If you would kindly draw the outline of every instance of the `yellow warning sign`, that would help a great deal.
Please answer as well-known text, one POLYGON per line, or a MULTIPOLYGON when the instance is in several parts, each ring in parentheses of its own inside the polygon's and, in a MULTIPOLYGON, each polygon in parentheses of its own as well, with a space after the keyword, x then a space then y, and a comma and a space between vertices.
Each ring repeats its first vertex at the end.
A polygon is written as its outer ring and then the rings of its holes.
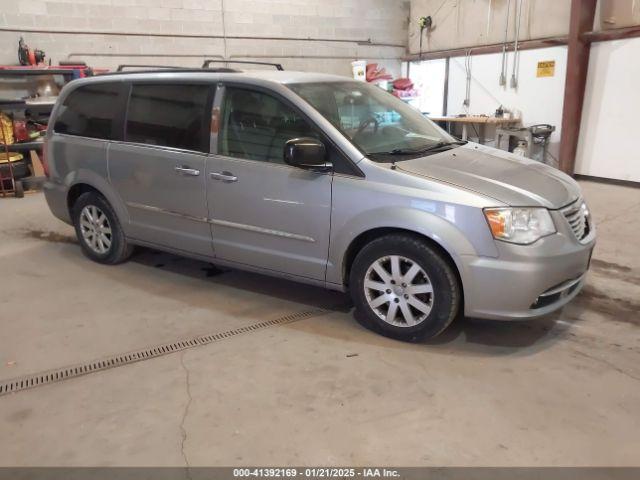
POLYGON ((537 77, 553 77, 555 72, 555 60, 550 61, 542 61, 538 62, 537 67, 537 77))

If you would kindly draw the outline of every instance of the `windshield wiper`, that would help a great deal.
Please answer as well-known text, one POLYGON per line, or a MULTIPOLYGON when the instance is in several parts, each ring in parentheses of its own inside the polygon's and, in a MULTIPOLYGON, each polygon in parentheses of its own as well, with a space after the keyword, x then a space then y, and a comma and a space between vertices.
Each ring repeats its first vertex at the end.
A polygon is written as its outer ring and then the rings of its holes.
POLYGON ((400 148, 394 149, 388 152, 377 152, 371 153, 368 155, 407 155, 420 154, 446 147, 454 145, 463 145, 467 143, 466 141, 454 141, 452 142, 439 142, 433 145, 426 147, 418 149, 414 149, 400 148))

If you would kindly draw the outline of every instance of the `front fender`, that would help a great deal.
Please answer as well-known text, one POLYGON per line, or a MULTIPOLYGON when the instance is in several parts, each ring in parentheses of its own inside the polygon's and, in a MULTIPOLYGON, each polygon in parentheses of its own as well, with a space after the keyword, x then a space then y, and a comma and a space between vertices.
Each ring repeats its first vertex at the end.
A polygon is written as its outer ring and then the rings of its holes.
POLYGON ((415 208, 407 207, 390 206, 375 208, 361 212, 341 225, 332 225, 332 233, 326 279, 327 283, 344 284, 343 269, 346 254, 353 241, 362 234, 380 228, 391 228, 405 230, 425 236, 438 244, 451 256, 459 271, 463 272, 462 255, 472 255, 497 256, 496 244, 487 238, 483 231, 488 231, 485 221, 480 210, 466 206, 445 205, 445 212, 451 218, 444 218, 440 215, 415 208), (464 225, 466 234, 454 222, 464 225), (479 228, 476 236, 468 234, 479 228))

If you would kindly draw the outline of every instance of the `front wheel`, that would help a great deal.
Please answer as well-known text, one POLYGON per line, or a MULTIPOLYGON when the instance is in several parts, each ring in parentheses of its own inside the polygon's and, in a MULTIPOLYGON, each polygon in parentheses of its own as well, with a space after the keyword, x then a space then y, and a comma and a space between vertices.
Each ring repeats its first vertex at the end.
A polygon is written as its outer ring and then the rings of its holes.
POLYGON ((111 206, 104 197, 96 192, 88 192, 81 195, 74 204, 72 210, 72 216, 78 240, 86 256, 99 263, 108 264, 115 264, 123 262, 131 255, 133 248, 127 242, 117 217, 111 206))
POLYGON ((457 314, 461 301, 461 291, 457 277, 452 267, 442 254, 418 237, 402 234, 392 234, 372 241, 359 252, 354 261, 350 276, 350 290, 355 305, 367 327, 382 334, 396 339, 410 341, 433 337, 442 332, 453 320, 457 314))

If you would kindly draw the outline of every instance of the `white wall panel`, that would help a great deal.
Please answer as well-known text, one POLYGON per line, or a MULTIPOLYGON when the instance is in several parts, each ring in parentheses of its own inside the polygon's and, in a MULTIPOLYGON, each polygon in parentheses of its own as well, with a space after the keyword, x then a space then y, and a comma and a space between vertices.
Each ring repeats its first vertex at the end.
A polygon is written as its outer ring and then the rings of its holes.
POLYGON ((637 124, 640 103, 640 38, 594 43, 591 48, 588 77, 576 163, 576 173, 608 178, 640 182, 640 148, 637 124))
POLYGON ((411 104, 416 107, 422 112, 430 116, 441 116, 443 113, 444 88, 446 69, 446 59, 437 59, 420 62, 412 62, 410 69, 410 78, 414 82, 414 86, 420 93, 417 99, 411 101, 411 104))
MULTIPOLYGON (((557 159, 559 147, 566 66, 566 47, 553 47, 540 49, 520 51, 518 74, 518 89, 513 89, 499 85, 501 54, 493 54, 472 56, 471 67, 472 78, 469 109, 463 106, 466 82, 464 57, 451 57, 449 80, 448 114, 453 115, 465 113, 493 115, 500 105, 511 110, 519 110, 525 126, 542 123, 556 125, 556 131, 552 136, 549 151, 557 159), (536 77, 537 62, 555 60, 555 73, 553 77, 536 77)), ((513 52, 508 55, 507 82, 509 84, 513 63, 513 52)))

